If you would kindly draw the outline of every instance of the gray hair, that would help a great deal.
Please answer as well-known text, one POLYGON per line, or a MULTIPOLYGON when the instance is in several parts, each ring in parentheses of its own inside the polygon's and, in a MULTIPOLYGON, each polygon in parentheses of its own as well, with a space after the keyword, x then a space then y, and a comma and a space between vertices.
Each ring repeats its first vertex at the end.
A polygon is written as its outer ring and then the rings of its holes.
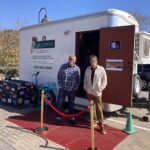
POLYGON ((76 59, 76 56, 72 54, 68 56, 70 57, 68 58, 73 57, 76 59))
POLYGON ((95 55, 91 55, 89 57, 89 61, 91 61, 91 59, 95 58, 98 62, 98 57, 95 55))

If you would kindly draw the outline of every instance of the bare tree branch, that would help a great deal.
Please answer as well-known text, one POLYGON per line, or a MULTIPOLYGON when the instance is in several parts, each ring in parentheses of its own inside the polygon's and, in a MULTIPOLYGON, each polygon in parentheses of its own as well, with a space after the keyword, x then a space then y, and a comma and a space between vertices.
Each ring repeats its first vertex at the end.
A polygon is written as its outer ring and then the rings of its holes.
POLYGON ((134 11, 132 11, 129 13, 135 17, 139 24, 141 32, 142 31, 150 31, 150 16, 144 15, 139 12, 136 10, 134 11))

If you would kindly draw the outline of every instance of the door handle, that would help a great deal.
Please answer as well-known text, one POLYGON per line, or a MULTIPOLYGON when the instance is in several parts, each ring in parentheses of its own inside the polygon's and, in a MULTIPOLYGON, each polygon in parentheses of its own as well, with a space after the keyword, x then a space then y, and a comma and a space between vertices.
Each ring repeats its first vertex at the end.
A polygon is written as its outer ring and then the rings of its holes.
POLYGON ((127 67, 128 72, 129 71, 133 69, 131 67, 127 67))
POLYGON ((126 69, 125 70, 131 71, 132 69, 132 67, 128 66, 124 68, 126 69))

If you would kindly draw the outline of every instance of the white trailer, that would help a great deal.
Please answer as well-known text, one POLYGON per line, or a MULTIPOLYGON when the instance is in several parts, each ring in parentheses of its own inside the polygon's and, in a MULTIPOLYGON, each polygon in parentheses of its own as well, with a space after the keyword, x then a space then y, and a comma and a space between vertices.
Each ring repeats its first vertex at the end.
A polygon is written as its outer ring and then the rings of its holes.
POLYGON ((135 34, 134 55, 134 66, 133 73, 134 75, 138 74, 140 76, 140 80, 135 81, 135 91, 134 93, 137 97, 139 94, 141 89, 147 90, 149 81, 150 83, 150 33, 140 31, 135 34))
MULTIPOLYGON (((114 9, 109 9, 109 10, 77 17, 44 23, 39 24, 25 27, 20 30, 19 62, 19 79, 24 80, 35 82, 35 77, 32 75, 39 71, 40 73, 38 77, 38 85, 42 85, 47 86, 56 85, 57 90, 57 75, 59 67, 64 63, 66 63, 69 55, 73 54, 77 55, 77 62, 81 69, 82 77, 83 82, 84 71, 88 64, 88 59, 89 55, 94 54, 98 56, 100 65, 104 66, 107 72, 108 76, 108 85, 105 91, 103 96, 104 106, 104 111, 113 111, 121 108, 121 105, 131 105, 132 91, 132 78, 133 72, 133 62, 134 40, 134 35, 139 32, 139 25, 135 18, 129 14, 123 11, 114 9)), ((79 105, 86 106, 88 103, 83 94, 82 81, 81 83, 75 103, 79 105)))

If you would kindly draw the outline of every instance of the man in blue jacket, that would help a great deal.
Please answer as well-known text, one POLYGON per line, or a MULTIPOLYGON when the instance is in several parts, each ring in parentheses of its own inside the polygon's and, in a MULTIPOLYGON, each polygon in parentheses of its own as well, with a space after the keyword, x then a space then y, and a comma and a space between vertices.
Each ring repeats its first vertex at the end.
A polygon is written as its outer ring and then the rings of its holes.
MULTIPOLYGON (((80 68, 75 64, 76 62, 76 56, 72 55, 70 55, 68 59, 68 63, 62 65, 59 70, 57 77, 58 81, 59 90, 57 102, 57 110, 58 108, 61 112, 62 111, 62 107, 64 103, 66 96, 68 97, 69 107, 69 114, 73 114, 74 112, 74 102, 76 94, 76 92, 79 86, 80 82, 80 68)), ((57 115, 55 123, 58 125, 59 124, 61 124, 61 116, 59 115, 57 115)), ((69 120, 69 121, 71 125, 75 125, 75 119, 74 117, 69 120)))

